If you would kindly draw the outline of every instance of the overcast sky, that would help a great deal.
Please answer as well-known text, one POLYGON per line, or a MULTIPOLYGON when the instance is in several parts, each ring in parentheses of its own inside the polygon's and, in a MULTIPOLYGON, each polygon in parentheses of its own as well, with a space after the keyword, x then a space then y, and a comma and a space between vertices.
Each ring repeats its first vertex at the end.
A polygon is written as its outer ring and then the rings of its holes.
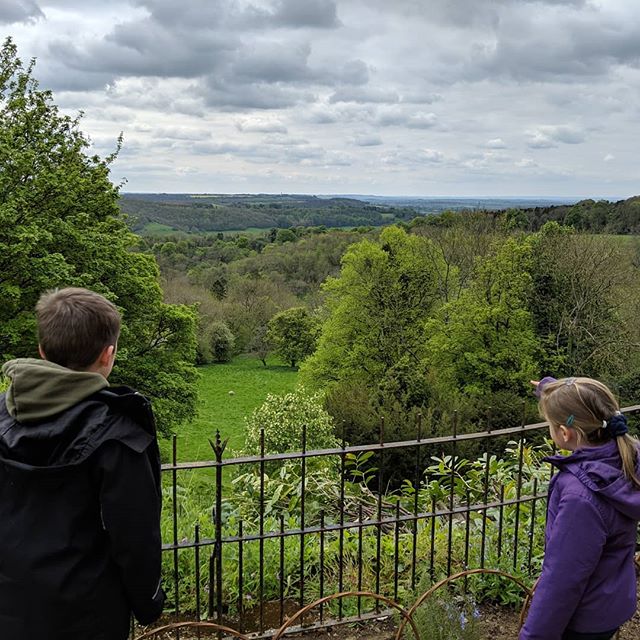
POLYGON ((84 111, 83 128, 103 156, 113 150, 119 131, 124 133, 124 147, 111 172, 115 182, 127 178, 126 191, 356 193, 395 195, 519 195, 623 198, 640 193, 639 147, 640 93, 640 1, 631 0, 0 0, 0 34, 13 37, 23 59, 37 57, 36 75, 67 113, 84 111))

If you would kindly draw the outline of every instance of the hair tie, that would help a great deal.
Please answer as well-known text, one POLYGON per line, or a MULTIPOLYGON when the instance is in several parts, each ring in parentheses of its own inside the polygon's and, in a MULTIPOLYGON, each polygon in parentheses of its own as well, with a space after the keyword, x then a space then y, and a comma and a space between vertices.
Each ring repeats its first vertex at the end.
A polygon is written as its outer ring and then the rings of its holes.
POLYGON ((613 438, 618 437, 623 435, 628 432, 628 425, 627 420, 625 415, 618 411, 607 421, 603 421, 603 428, 608 428, 610 433, 613 438))
POLYGON ((556 378, 549 376, 544 376, 538 383, 534 392, 537 398, 540 398, 543 387, 552 382, 556 382, 556 378))

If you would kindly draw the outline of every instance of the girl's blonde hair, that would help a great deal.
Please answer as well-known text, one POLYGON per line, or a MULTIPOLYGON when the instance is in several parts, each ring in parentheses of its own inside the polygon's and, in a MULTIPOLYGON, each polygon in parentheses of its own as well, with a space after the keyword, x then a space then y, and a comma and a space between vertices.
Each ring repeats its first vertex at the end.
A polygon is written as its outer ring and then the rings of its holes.
MULTIPOLYGON (((607 386, 596 380, 584 377, 562 379, 545 384, 541 389, 539 405, 541 414, 555 430, 561 425, 575 429, 578 435, 578 443, 598 445, 612 438, 607 424, 620 412, 618 402, 607 386)), ((638 441, 626 433, 615 436, 615 438, 622 462, 624 476, 640 489, 640 480, 636 468, 638 453, 638 441)))

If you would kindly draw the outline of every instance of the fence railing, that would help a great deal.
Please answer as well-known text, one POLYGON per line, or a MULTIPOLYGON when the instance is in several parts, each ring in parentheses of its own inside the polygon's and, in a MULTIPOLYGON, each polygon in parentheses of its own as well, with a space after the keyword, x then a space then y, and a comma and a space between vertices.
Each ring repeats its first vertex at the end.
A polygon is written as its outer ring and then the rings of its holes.
MULTIPOLYGON (((382 423, 378 442, 320 450, 306 450, 307 434, 303 429, 300 452, 265 453, 263 436, 259 455, 225 458, 225 445, 218 433, 211 444, 214 461, 178 463, 177 438, 173 440, 172 462, 162 466, 165 497, 163 520, 165 586, 170 594, 166 609, 172 620, 209 620, 258 637, 269 637, 291 616, 305 606, 328 595, 348 591, 371 592, 383 598, 354 597, 321 604, 316 611, 301 618, 288 632, 377 618, 390 612, 379 607, 385 596, 396 602, 409 602, 435 581, 457 572, 478 568, 505 570, 532 583, 541 565, 548 480, 553 470, 541 460, 553 450, 544 438, 546 423, 526 424, 504 429, 459 434, 454 420, 449 437, 423 437, 421 420, 417 420, 415 440, 386 442, 382 423), (403 464, 404 481, 388 485, 398 460, 403 464)), ((508 601, 509 594, 487 574, 479 573, 477 582, 464 586, 477 595, 508 601)), ((639 405, 622 409, 626 413, 640 413, 639 405)))

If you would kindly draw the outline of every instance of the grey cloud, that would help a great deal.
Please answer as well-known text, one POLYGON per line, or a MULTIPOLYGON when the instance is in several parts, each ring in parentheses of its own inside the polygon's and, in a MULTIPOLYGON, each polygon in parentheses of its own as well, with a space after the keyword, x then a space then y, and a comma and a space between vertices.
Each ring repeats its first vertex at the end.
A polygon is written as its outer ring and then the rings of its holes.
POLYGON ((443 153, 437 150, 429 148, 425 148, 412 151, 396 151, 388 154, 382 158, 382 162, 388 165, 399 166, 434 165, 439 165, 445 162, 445 157, 443 153))
POLYGON ((583 131, 575 126, 567 125, 543 125, 529 133, 528 147, 537 149, 556 147, 556 143, 573 144, 582 144, 585 140, 585 135, 583 131))
POLYGON ((409 117, 407 121, 407 127, 415 129, 426 129, 434 127, 437 123, 437 116, 433 113, 418 113, 420 114, 415 114, 409 117))
POLYGON ((356 136, 353 140, 353 143, 357 146, 365 147, 370 146, 378 146, 383 144, 382 138, 376 134, 365 134, 356 136))
POLYGON ((44 14, 35 0, 4 0, 0 5, 0 24, 11 24, 25 22, 34 22, 46 16, 44 14))
POLYGON ((294 27, 335 28, 341 25, 337 16, 335 1, 330 0, 280 0, 276 5, 272 18, 274 23, 283 26, 294 27))
POLYGON ((371 87, 345 87, 334 92, 330 98, 331 103, 347 102, 366 103, 396 103, 400 100, 398 94, 392 90, 379 89, 371 87))
POLYGON ((273 133, 280 133, 284 134, 287 133, 287 127, 277 120, 267 120, 260 118, 248 118, 244 120, 236 123, 236 127, 239 131, 244 132, 273 133))
POLYGON ((308 43, 293 47, 274 42, 256 44, 232 65, 230 75, 242 80, 257 81, 269 83, 280 82, 296 82, 307 80, 314 75, 307 65, 307 61, 311 50, 308 43))
POLYGON ((234 109, 276 109, 290 107, 302 102, 313 101, 314 96, 308 92, 277 84, 269 84, 258 82, 244 85, 228 82, 222 79, 214 77, 209 77, 201 85, 200 92, 207 105, 214 107, 234 109))
POLYGON ((189 37, 167 31, 162 26, 151 23, 147 25, 131 23, 117 26, 104 40, 87 46, 84 50, 69 41, 55 41, 50 46, 50 53, 59 61, 63 61, 69 68, 85 72, 109 73, 113 79, 123 76, 148 76, 193 78, 215 69, 218 60, 225 56, 231 45, 227 36, 216 37, 192 34, 189 37))
POLYGON ((637 35, 640 22, 637 15, 632 18, 614 18, 592 8, 583 12, 558 13, 553 11, 535 14, 523 10, 504 15, 494 40, 476 44, 465 65, 467 79, 509 77, 517 80, 576 81, 585 78, 607 74, 615 65, 630 66, 636 68, 640 65, 640 39, 637 35))
POLYGON ((293 138, 289 136, 276 134, 274 135, 270 135, 264 138, 264 143, 269 145, 284 146, 292 146, 309 145, 309 140, 302 138, 293 138))
POLYGON ((205 140, 211 137, 211 133, 205 130, 185 127, 167 127, 155 128, 151 127, 150 131, 155 139, 160 139, 194 141, 201 140, 205 140))
POLYGON ((106 72, 99 72, 83 71, 71 69, 58 62, 52 62, 48 60, 41 61, 39 60, 36 68, 36 72, 40 85, 44 88, 56 91, 80 92, 98 90, 104 89, 113 80, 113 74, 106 72))
POLYGON ((381 111, 378 116, 377 123, 383 126, 388 126, 392 125, 399 126, 404 126, 414 129, 426 129, 434 127, 437 123, 437 116, 433 113, 412 113, 404 109, 397 107, 393 107, 381 111))
POLYGON ((401 102, 411 104, 432 104, 443 99, 441 94, 430 92, 423 92, 412 90, 403 93, 401 97, 401 102))
POLYGON ((557 146, 549 137, 539 132, 533 134, 527 143, 527 146, 532 149, 539 149, 552 148, 557 146))
POLYGON ((257 149, 253 146, 249 145, 242 145, 234 143, 228 143, 202 142, 194 144, 190 148, 191 151, 199 155, 214 155, 237 154, 251 154, 257 149))
POLYGON ((339 119, 336 113, 327 109, 317 108, 311 110, 306 117, 306 121, 313 124, 329 124, 336 123, 339 119))

